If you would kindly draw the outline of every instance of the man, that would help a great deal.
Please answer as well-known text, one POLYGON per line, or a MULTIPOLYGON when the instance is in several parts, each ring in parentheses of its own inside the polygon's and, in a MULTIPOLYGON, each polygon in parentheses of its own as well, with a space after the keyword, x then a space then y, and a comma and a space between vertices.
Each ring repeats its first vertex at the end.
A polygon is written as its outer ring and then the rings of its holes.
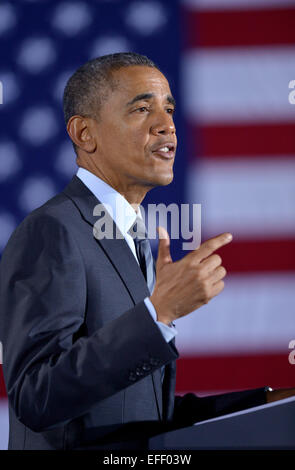
POLYGON ((135 223, 141 225, 139 206, 148 191, 154 187, 169 184, 173 178, 173 165, 177 143, 173 119, 174 101, 167 80, 155 65, 147 58, 134 53, 123 53, 98 58, 82 66, 69 80, 64 95, 64 110, 68 133, 76 149, 79 170, 65 190, 28 216, 12 235, 1 261, 0 337, 4 347, 4 373, 9 401, 10 430, 9 449, 67 449, 144 447, 146 436, 165 429, 165 425, 178 426, 188 425, 196 421, 265 402, 266 395, 263 389, 216 397, 199 398, 191 394, 174 399, 176 348, 174 344, 175 328, 172 322, 200 307, 222 291, 226 272, 214 251, 231 240, 231 234, 223 234, 202 244, 200 248, 174 263, 170 257, 168 233, 161 228, 155 282, 148 243, 140 247, 140 241, 129 234, 135 223), (115 211, 115 200, 132 216, 121 219, 116 211, 108 216, 113 226, 122 236, 117 238, 103 238, 97 229, 94 209, 100 202, 115 211))

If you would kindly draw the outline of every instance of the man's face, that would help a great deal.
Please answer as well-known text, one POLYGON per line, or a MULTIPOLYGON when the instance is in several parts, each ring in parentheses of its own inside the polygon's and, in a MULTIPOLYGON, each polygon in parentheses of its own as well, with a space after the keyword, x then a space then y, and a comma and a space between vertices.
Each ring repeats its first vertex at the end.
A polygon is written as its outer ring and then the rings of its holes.
POLYGON ((177 142, 173 119, 174 103, 168 82, 161 72, 154 68, 142 66, 130 66, 119 70, 113 75, 117 84, 104 103, 99 114, 99 121, 95 121, 93 131, 97 142, 96 159, 95 163, 107 181, 111 181, 117 189, 124 188, 134 185, 139 186, 150 187, 169 184, 173 178, 173 166, 177 142))

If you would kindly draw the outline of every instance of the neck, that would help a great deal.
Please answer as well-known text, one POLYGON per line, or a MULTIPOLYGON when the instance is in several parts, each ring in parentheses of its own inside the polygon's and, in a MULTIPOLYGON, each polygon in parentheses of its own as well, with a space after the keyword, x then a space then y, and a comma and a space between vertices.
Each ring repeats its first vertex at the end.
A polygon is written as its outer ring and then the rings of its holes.
POLYGON ((78 166, 87 170, 102 180, 123 196, 134 209, 137 212, 140 205, 145 197, 147 193, 151 188, 138 183, 139 182, 125 181, 119 176, 115 174, 111 175, 108 174, 101 169, 99 169, 93 165, 89 165, 79 161, 79 159, 77 159, 78 166))

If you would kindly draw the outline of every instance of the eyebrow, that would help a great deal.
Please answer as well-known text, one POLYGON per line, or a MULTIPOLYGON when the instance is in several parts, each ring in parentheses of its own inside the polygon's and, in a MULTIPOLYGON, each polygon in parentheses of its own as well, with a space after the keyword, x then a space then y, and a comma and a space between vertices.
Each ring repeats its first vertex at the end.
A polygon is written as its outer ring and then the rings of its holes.
MULTIPOLYGON (((127 107, 128 106, 132 105, 138 101, 148 100, 152 99, 155 95, 152 93, 143 93, 135 96, 132 100, 127 103, 127 107)), ((176 102, 172 95, 167 95, 166 100, 167 98, 167 102, 171 104, 175 107, 176 106, 176 102)))

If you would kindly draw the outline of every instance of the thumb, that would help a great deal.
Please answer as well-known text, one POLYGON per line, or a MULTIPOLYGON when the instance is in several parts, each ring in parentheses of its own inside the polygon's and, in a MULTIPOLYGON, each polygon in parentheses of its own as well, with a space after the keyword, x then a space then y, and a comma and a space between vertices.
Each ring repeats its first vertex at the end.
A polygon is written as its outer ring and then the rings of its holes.
POLYGON ((168 233, 165 228, 161 227, 157 228, 159 236, 158 253, 157 261, 156 266, 157 270, 159 269, 166 264, 172 262, 172 258, 170 252, 170 238, 168 233))

